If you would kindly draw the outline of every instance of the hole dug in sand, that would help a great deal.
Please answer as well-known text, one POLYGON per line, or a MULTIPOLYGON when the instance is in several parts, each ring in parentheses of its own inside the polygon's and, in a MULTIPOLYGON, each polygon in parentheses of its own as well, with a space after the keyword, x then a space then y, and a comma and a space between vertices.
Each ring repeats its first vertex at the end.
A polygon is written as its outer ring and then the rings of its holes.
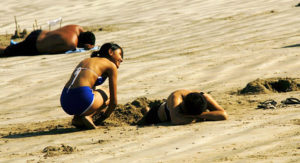
POLYGON ((272 93, 279 92, 277 93, 285 92, 296 91, 300 90, 300 78, 270 78, 266 79, 257 79, 247 84, 246 87, 239 91, 240 94, 261 94, 272 93))
POLYGON ((138 125, 140 120, 141 120, 146 109, 151 109, 149 108, 158 107, 162 102, 163 104, 164 100, 150 100, 145 97, 141 97, 136 99, 131 102, 129 102, 124 105, 121 104, 117 106, 117 107, 109 118, 104 121, 101 121, 101 115, 97 114, 93 116, 93 119, 96 125, 113 126, 135 125, 138 125))

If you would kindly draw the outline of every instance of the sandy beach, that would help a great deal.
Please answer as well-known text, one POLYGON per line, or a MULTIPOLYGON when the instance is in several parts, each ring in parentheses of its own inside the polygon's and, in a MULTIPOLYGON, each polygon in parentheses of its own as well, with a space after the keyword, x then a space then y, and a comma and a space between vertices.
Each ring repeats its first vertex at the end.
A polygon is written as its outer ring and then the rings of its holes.
MULTIPOLYGON (((295 7, 300 1, 292 0, 280 0, 251 1, 225 0, 218 1, 176 0, 151 1, 143 0, 138 1, 128 0, 119 1, 85 0, 78 1, 64 0, 57 1, 43 0, 25 0, 18 2, 8 0, 0 2, 4 9, 0 11, 0 35, 13 34, 15 29, 14 17, 15 15, 21 28, 31 31, 35 19, 43 29, 48 30, 47 22, 62 17, 62 25, 75 24, 87 27, 100 27, 104 30, 95 32, 97 45, 112 41, 117 43, 124 48, 124 60, 118 71, 118 102, 123 105, 140 97, 151 99, 164 99, 175 89, 197 89, 210 94, 228 112, 229 120, 225 121, 195 123, 181 126, 165 124, 143 127, 131 125, 103 126, 95 130, 79 130, 69 124, 72 117, 62 110, 59 99, 62 90, 75 67, 82 60, 89 57, 91 52, 52 55, 26 56, 0 58, 0 162, 300 162, 300 105, 286 105, 272 109, 257 109, 257 104, 271 98, 279 103, 287 98, 292 97, 300 99, 300 91, 258 93, 241 95, 237 93, 250 82, 257 79, 280 78, 300 78, 300 23, 299 19, 300 7, 295 7)), ((108 88, 108 81, 102 86, 108 88)), ((59 24, 50 28, 59 28, 59 24)), ((4 45, 8 42, 1 42, 0 45, 4 45)))

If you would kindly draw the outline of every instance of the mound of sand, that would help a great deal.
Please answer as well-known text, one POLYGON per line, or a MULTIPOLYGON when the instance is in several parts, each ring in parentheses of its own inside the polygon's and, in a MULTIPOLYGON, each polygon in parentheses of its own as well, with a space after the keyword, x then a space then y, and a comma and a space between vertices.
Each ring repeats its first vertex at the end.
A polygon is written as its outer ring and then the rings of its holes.
POLYGON ((51 157, 63 154, 69 154, 74 152, 78 150, 76 149, 78 148, 62 144, 60 145, 62 146, 48 146, 44 148, 42 152, 45 153, 44 157, 51 157))
POLYGON ((257 79, 247 84, 245 88, 244 88, 238 93, 243 94, 261 94, 279 92, 277 93, 284 92, 296 91, 300 90, 300 78, 270 78, 266 79, 257 79))
POLYGON ((13 34, 9 34, 5 35, 0 35, 0 46, 8 46, 10 43, 10 39, 12 35, 13 34))
POLYGON ((117 26, 113 25, 91 25, 89 26, 82 26, 85 31, 95 32, 104 31, 110 32, 114 31, 118 31, 119 29, 117 26))
POLYGON ((145 97, 141 97, 136 99, 131 102, 129 102, 124 105, 121 104, 117 106, 117 107, 110 117, 104 121, 101 120, 101 115, 97 114, 93 116, 93 119, 96 125, 113 126, 133 125, 137 125, 142 118, 146 110, 155 107, 157 107, 166 100, 162 99, 164 100, 150 100, 145 97))

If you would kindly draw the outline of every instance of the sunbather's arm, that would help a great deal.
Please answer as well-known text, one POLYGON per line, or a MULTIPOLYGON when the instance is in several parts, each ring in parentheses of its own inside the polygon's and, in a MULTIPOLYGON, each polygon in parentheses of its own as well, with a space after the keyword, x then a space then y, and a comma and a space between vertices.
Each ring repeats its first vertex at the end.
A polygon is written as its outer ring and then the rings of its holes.
POLYGON ((82 27, 78 25, 77 28, 78 26, 79 34, 81 34, 79 33, 85 32, 83 28, 84 27, 82 27))
POLYGON ((94 48, 94 45, 88 44, 84 44, 84 49, 87 50, 94 48))
MULTIPOLYGON (((84 44, 83 47, 86 51, 87 50, 94 48, 94 45, 90 44, 84 44)), ((79 32, 78 36, 81 34, 79 33, 85 32, 87 32, 83 29, 84 28, 78 25, 77 27, 79 32)))

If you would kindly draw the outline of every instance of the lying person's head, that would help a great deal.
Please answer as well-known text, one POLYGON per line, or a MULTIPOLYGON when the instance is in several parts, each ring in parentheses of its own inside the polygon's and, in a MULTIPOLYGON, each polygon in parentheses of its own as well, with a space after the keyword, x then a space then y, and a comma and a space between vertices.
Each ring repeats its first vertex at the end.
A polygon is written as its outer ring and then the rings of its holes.
POLYGON ((78 47, 84 47, 85 45, 86 44, 95 45, 95 39, 96 41, 95 35, 91 32, 88 31, 86 32, 79 33, 81 34, 78 36, 78 47))
POLYGON ((189 93, 184 99, 185 114, 192 115, 198 115, 205 111, 207 107, 207 102, 204 96, 203 97, 203 93, 199 93, 193 92, 194 93, 189 93))

